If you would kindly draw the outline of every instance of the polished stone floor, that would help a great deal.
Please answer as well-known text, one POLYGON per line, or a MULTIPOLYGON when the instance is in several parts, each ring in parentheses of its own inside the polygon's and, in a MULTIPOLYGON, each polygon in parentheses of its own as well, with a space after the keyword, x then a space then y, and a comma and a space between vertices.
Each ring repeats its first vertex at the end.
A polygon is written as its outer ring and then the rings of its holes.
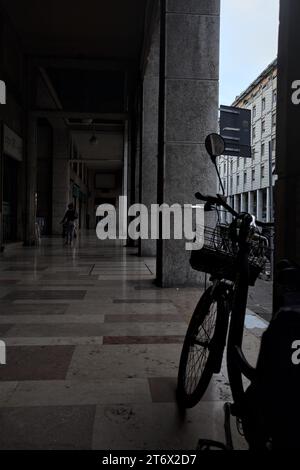
MULTIPOLYGON (((138 258, 135 249, 97 241, 92 231, 81 238, 74 247, 64 247, 60 238, 43 239, 41 247, 9 249, 0 258, 0 338, 7 344, 7 364, 0 366, 0 449, 194 449, 199 437, 223 440, 223 403, 231 397, 224 365, 221 374, 214 378, 202 402, 183 416, 179 413, 175 401, 176 378, 181 347, 189 318, 201 293, 201 289, 159 289, 152 283, 156 276, 154 259, 138 258)), ((260 336, 265 324, 249 311, 245 349, 251 361, 255 360, 260 336)), ((240 436, 237 440, 237 448, 243 448, 245 444, 240 436)))

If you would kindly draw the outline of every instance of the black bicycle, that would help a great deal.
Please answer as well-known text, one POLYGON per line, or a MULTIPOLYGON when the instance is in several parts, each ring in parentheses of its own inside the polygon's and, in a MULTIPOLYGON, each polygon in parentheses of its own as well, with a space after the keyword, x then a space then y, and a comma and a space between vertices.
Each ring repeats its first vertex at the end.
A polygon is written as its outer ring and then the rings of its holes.
MULTIPOLYGON (((204 232, 204 248, 192 252, 190 263, 194 269, 210 274, 212 283, 204 293, 195 309, 188 328, 183 346, 179 368, 177 395, 179 403, 185 407, 192 407, 196 405, 205 393, 213 374, 220 372, 229 326, 229 332, 227 344, 227 354, 228 372, 235 403, 239 403, 242 390, 242 378, 241 369, 248 372, 252 369, 245 359, 241 348, 242 343, 249 285, 253 285, 266 264, 270 248, 267 238, 261 235, 258 227, 265 227, 271 224, 255 221, 254 217, 247 213, 238 213, 231 207, 227 203, 223 195, 207 196, 197 193, 195 198, 206 203, 205 210, 222 209, 228 212, 233 218, 232 223, 228 225, 218 223, 215 228, 205 227, 204 232)), ((211 134, 207 140, 206 147, 214 163, 217 156, 222 149, 223 139, 216 134, 211 134)))
MULTIPOLYGON (((243 337, 249 285, 253 285, 270 257, 270 250, 268 239, 260 233, 261 228, 270 226, 270 224, 257 221, 250 213, 237 213, 226 201, 225 196, 207 196, 197 193, 196 198, 205 203, 205 211, 224 210, 232 216, 232 222, 227 225, 218 223, 214 228, 204 227, 204 248, 192 252, 190 263, 193 268, 211 275, 211 284, 202 296, 191 319, 183 345, 180 361, 178 377, 177 396, 179 404, 186 408, 194 407, 203 396, 213 375, 220 372, 227 338, 227 368, 234 404, 231 408, 226 410, 226 416, 233 414, 238 417, 243 415, 244 396, 243 375, 251 380, 254 376, 255 370, 247 361, 242 350, 243 337)), ((224 150, 224 140, 216 134, 211 134, 206 140, 206 148, 216 168, 216 157, 222 154, 224 150)))

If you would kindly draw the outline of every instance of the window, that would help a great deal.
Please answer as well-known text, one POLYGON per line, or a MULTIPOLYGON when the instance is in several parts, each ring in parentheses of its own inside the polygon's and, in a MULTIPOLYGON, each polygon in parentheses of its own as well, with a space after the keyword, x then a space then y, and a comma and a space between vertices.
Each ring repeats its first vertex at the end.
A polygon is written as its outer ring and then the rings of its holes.
POLYGON ((262 122, 262 133, 265 133, 266 129, 266 122, 264 119, 262 122))
POLYGON ((256 116, 256 105, 254 105, 253 108, 253 118, 257 117, 256 116))
POLYGON ((231 175, 230 180, 230 191, 233 192, 233 178, 231 175))
POLYGON ((273 138, 272 141, 272 151, 275 152, 276 152, 276 138, 273 138))
POLYGON ((252 135, 254 141, 256 138, 256 128, 254 125, 252 135))
POLYGON ((244 175, 244 185, 247 184, 247 173, 245 170, 244 175))
POLYGON ((237 177, 237 189, 239 186, 239 179, 240 179, 238 174, 237 177))
POLYGON ((275 89, 273 92, 273 104, 276 105, 277 103, 277 92, 275 89))
POLYGON ((230 172, 232 175, 233 169, 233 162, 231 159, 230 166, 230 172))
POLYGON ((237 160, 237 168, 239 168, 240 162, 238 157, 237 160))
POLYGON ((266 98, 262 98, 262 111, 265 111, 266 109, 266 98))
POLYGON ((256 172, 254 167, 252 170, 252 182, 256 181, 255 180, 256 172))
POLYGON ((265 176, 265 168, 264 164, 261 168, 261 178, 264 178, 265 176))
POLYGON ((227 171, 227 165, 225 161, 224 166, 224 175, 226 175, 227 171))
POLYGON ((276 113, 273 113, 272 116, 272 127, 276 127, 277 119, 277 117, 276 113))
POLYGON ((254 146, 252 149, 252 158, 255 158, 255 152, 256 154, 255 148, 254 146))
POLYGON ((264 157, 265 153, 265 144, 264 142, 261 146, 261 156, 264 157))

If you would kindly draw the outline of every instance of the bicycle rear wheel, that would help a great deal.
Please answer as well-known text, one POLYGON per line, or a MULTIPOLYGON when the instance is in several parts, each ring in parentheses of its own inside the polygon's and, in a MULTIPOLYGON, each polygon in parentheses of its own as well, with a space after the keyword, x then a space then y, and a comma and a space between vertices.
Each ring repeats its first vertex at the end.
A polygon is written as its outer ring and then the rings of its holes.
POLYGON ((192 317, 187 331, 182 350, 179 367, 177 390, 177 400, 180 405, 186 408, 190 408, 196 405, 200 401, 208 386, 212 376, 217 370, 218 364, 220 365, 224 348, 227 331, 228 321, 228 315, 226 315, 224 299, 219 290, 209 287, 205 292, 198 303, 192 317))

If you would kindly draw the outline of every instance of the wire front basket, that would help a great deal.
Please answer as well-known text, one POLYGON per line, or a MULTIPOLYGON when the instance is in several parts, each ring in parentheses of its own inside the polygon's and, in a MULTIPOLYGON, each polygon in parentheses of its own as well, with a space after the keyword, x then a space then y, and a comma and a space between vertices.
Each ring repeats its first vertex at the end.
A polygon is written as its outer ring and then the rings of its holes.
MULTIPOLYGON (((204 245, 202 249, 198 250, 193 250, 191 253, 190 263, 193 269, 210 274, 215 278, 224 279, 231 281, 235 281, 236 277, 236 264, 238 249, 238 243, 233 241, 230 235, 230 225, 219 224, 214 228, 204 227, 204 245)), ((264 268, 269 259, 270 254, 270 250, 265 244, 260 241, 251 240, 250 244, 249 263, 249 284, 254 285, 257 278, 264 268)))

